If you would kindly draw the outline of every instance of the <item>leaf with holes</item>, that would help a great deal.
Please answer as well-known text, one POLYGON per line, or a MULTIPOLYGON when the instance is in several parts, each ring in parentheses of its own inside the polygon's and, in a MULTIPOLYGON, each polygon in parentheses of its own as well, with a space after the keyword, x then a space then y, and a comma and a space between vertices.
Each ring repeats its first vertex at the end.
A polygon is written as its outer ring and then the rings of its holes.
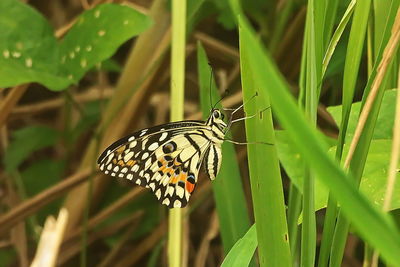
POLYGON ((98 63, 110 57, 123 42, 147 29, 151 24, 150 18, 128 7, 112 4, 104 4, 83 13, 59 45, 55 39, 53 29, 42 15, 28 5, 15 0, 1 0, 0 5, 0 27, 2 31, 0 38, 0 65, 0 87, 8 87, 30 82, 38 82, 52 90, 61 90, 73 83, 77 83, 89 69, 98 63))
POLYGON ((146 30, 151 24, 150 18, 128 7, 112 4, 103 4, 91 10, 84 12, 62 41, 60 48, 60 58, 61 66, 60 71, 62 75, 75 83, 92 67, 96 64, 110 57, 117 49, 120 45, 130 38, 146 30))
POLYGON ((57 41, 54 36, 53 29, 41 14, 29 6, 19 1, 13 0, 0 0, 0 27, 1 31, 0 38, 0 87, 8 87, 29 82, 39 82, 49 87, 58 88, 66 87, 70 83, 66 78, 59 75, 58 70, 58 46, 57 41))

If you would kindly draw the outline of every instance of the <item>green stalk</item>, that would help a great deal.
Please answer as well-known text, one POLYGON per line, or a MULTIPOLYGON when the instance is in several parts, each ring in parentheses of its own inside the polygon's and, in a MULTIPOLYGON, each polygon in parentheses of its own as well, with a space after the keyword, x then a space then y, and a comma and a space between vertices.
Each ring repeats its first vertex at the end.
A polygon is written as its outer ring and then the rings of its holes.
MULTIPOLYGON (((325 6, 322 1, 309 0, 308 4, 307 17, 307 46, 303 49, 307 49, 306 55, 306 63, 307 68, 305 80, 305 113, 312 125, 316 126, 317 108, 320 91, 320 82, 322 70, 323 31, 325 6)), ((307 168, 304 173, 303 194, 303 219, 301 241, 301 266, 314 266, 316 245, 316 223, 314 201, 314 174, 307 168)))
MULTIPOLYGON (((176 0, 172 0, 172 41, 171 48, 172 52, 171 59, 171 109, 171 121, 178 121, 183 119, 184 93, 184 79, 185 63, 186 15, 186 1, 176 0)), ((172 208, 169 213, 168 240, 168 258, 169 266, 174 267, 179 267, 183 264, 181 263, 182 247, 182 215, 185 209, 177 208, 172 208)))

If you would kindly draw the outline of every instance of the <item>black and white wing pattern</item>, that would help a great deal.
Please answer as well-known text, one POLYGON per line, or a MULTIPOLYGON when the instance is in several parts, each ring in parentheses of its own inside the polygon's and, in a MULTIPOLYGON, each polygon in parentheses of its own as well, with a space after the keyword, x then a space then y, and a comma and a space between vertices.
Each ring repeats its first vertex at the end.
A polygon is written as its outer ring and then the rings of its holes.
POLYGON ((141 186, 150 188, 160 202, 170 208, 186 206, 196 186, 199 170, 202 162, 208 150, 213 146, 210 137, 212 133, 210 128, 203 121, 183 121, 181 122, 170 123, 142 130, 132 134, 117 141, 108 147, 101 155, 98 160, 99 168, 106 174, 116 177, 125 178, 132 181, 141 186))

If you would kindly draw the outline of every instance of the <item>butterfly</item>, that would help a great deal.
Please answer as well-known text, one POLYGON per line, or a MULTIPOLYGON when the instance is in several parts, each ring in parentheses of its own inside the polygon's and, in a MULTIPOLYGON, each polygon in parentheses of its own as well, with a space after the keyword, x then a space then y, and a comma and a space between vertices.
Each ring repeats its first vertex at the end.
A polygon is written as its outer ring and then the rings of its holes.
POLYGON ((255 116, 245 117, 233 120, 233 114, 244 106, 242 105, 232 111, 228 123, 224 123, 224 115, 218 108, 212 108, 209 116, 206 121, 189 120, 174 122, 140 130, 113 143, 100 155, 97 162, 101 171, 114 177, 125 178, 141 186, 148 188, 153 192, 160 203, 172 208, 181 208, 186 206, 195 189, 200 168, 203 162, 205 170, 211 180, 215 179, 220 169, 222 157, 222 151, 221 146, 224 141, 241 144, 224 138, 232 123, 255 116))

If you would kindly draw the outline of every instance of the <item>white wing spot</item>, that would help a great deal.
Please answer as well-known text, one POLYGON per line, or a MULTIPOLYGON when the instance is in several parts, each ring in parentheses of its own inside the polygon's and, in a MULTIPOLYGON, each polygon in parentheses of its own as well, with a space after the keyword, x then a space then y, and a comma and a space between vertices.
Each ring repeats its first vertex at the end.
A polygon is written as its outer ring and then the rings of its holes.
POLYGON ((3 53, 4 58, 8 59, 10 56, 10 52, 8 50, 4 50, 3 53))
POLYGON ((176 188, 176 195, 177 195, 181 198, 183 198, 184 194, 184 189, 182 187, 178 186, 176 188))
POLYGON ((112 171, 111 176, 115 176, 117 174, 113 172, 112 171))
POLYGON ((151 158, 150 158, 146 161, 145 166, 144 168, 147 169, 149 168, 152 162, 151 163, 151 158))
POLYGON ((169 133, 166 132, 162 133, 162 135, 160 137, 159 141, 163 141, 168 135, 168 134, 169 133))
POLYGON ((181 207, 181 202, 179 200, 175 200, 174 205, 173 205, 176 209, 176 207, 179 208, 181 207))
POLYGON ((139 179, 137 179, 136 182, 136 184, 140 185, 141 184, 141 180, 139 179))
POLYGON ((32 59, 31 58, 27 58, 25 61, 25 63, 26 67, 31 68, 33 63, 32 59))
POLYGON ((150 151, 153 151, 159 147, 159 144, 156 142, 155 142, 151 144, 148 148, 150 151))
POLYGON ((128 153, 124 156, 124 161, 127 162, 132 158, 134 153, 132 151, 128 153))
POLYGON ((155 194, 158 200, 159 198, 160 200, 161 195, 161 191, 162 190, 158 189, 155 194))
POLYGON ((139 170, 139 165, 137 164, 133 166, 132 169, 133 172, 137 172, 138 168, 139 170))
POLYGON ((111 170, 112 168, 112 164, 110 164, 107 166, 107 170, 111 170))
POLYGON ((148 151, 147 153, 146 151, 142 156, 142 160, 146 159, 149 155, 148 151))
POLYGON ((121 173, 119 175, 120 178, 124 177, 124 175, 125 174, 121 173))
POLYGON ((128 169, 129 168, 125 167, 120 171, 123 173, 127 173, 128 169))
POLYGON ((135 140, 135 136, 131 136, 128 140, 129 142, 133 142, 131 141, 135 140))
POLYGON ((146 129, 142 130, 142 131, 139 136, 141 137, 141 136, 145 135, 148 130, 149 129, 146 129))
POLYGON ((167 198, 165 198, 163 202, 162 203, 162 204, 169 205, 170 204, 170 200, 167 198))
POLYGON ((118 166, 115 166, 113 170, 114 172, 118 172, 119 168, 118 166))
POLYGON ((174 191, 174 187, 170 186, 168 186, 168 190, 167 188, 166 193, 170 195, 171 197, 173 195, 174 191))
POLYGON ((148 183, 150 179, 150 177, 149 172, 148 174, 147 172, 144 176, 144 178, 145 178, 148 183))
POLYGON ((106 33, 106 31, 104 30, 100 30, 98 33, 99 36, 101 37, 105 35, 106 33))
POLYGON ((129 146, 130 148, 134 148, 137 144, 137 141, 132 141, 134 142, 131 142, 129 146))
POLYGON ((110 172, 107 170, 105 170, 104 173, 107 174, 110 172))
POLYGON ((130 180, 134 179, 133 178, 133 175, 129 173, 126 178, 130 180))
POLYGON ((144 170, 142 170, 139 172, 139 176, 141 176, 142 177, 144 173, 144 170))
POLYGON ((150 184, 149 185, 149 186, 152 190, 153 192, 155 188, 155 184, 153 183, 152 183, 150 184))
POLYGON ((104 170, 105 165, 103 163, 100 167, 100 170, 104 170))

